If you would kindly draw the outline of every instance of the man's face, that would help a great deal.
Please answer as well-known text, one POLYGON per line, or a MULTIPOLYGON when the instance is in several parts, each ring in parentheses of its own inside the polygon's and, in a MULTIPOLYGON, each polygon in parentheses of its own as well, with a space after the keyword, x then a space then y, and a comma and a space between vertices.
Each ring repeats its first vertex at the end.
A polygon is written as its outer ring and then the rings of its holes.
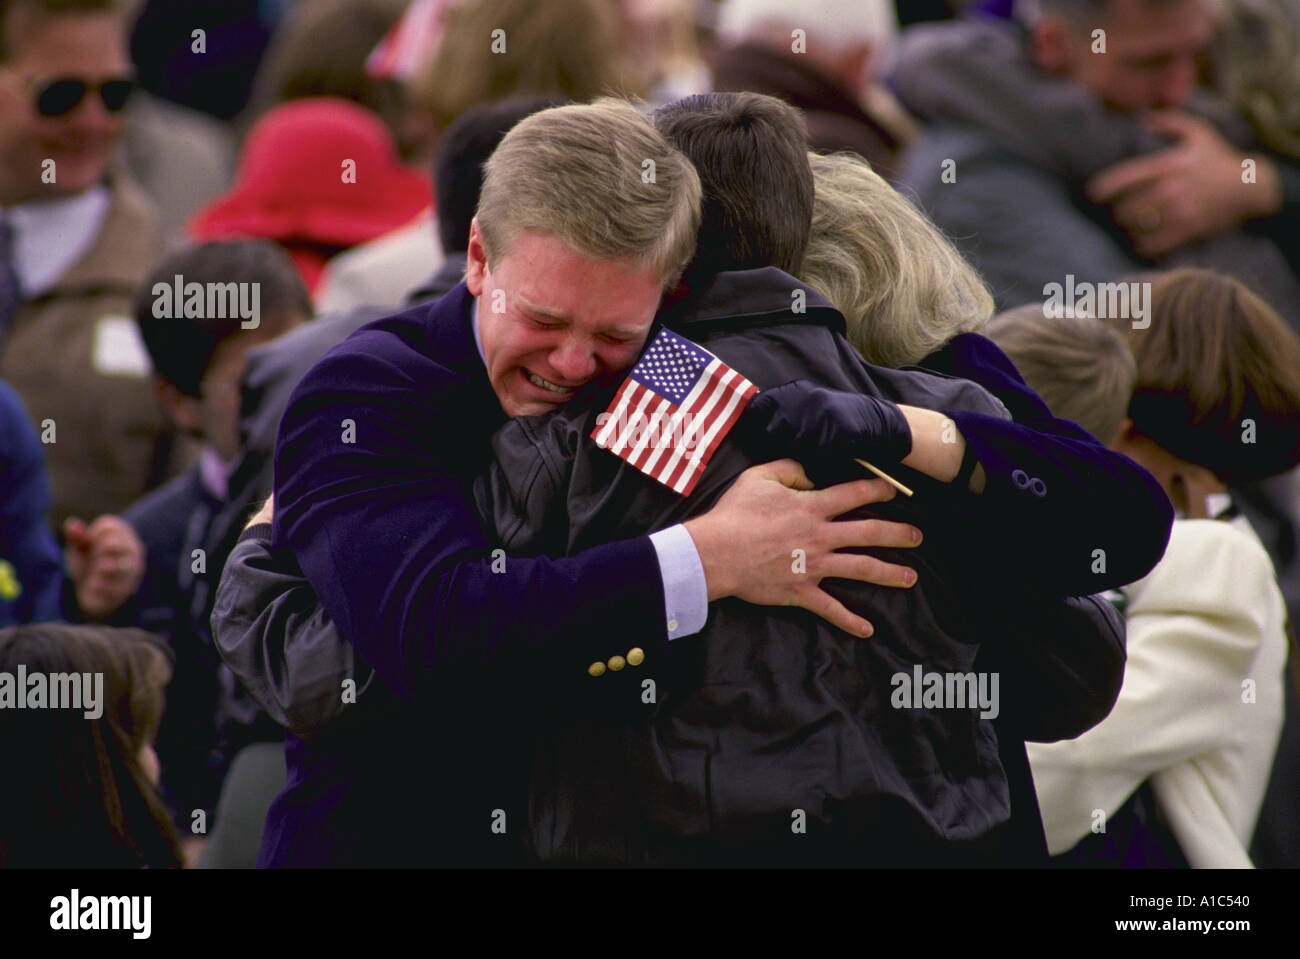
POLYGON ((101 181, 125 126, 124 113, 109 113, 96 89, 90 89, 74 110, 56 118, 42 117, 35 107, 36 92, 54 78, 76 78, 94 85, 130 74, 124 23, 119 14, 97 13, 39 16, 21 8, 11 12, 5 25, 9 58, 0 65, 0 179, 0 200, 12 202, 77 193, 101 181), (48 159, 54 161, 52 182, 42 182, 48 159))
POLYGON ((1173 0, 1169 3, 1146 0, 1112 0, 1095 23, 1054 16, 1039 27, 1040 42, 1044 31, 1054 35, 1049 41, 1055 52, 1050 67, 1065 73, 1075 82, 1093 91, 1109 106, 1124 111, 1182 107, 1196 85, 1196 58, 1210 42, 1214 27, 1212 12, 1203 0, 1173 0), (1093 30, 1105 30, 1105 52, 1094 52, 1093 30))
POLYGON ((655 272, 620 261, 594 260, 577 253, 557 237, 525 231, 516 236, 508 254, 498 258, 495 267, 489 270, 482 238, 476 222, 471 229, 466 276, 468 291, 477 298, 478 327, 489 379, 505 413, 511 417, 546 413, 572 400, 578 388, 595 379, 610 377, 630 367, 642 349, 656 313, 662 290, 661 278, 655 272))

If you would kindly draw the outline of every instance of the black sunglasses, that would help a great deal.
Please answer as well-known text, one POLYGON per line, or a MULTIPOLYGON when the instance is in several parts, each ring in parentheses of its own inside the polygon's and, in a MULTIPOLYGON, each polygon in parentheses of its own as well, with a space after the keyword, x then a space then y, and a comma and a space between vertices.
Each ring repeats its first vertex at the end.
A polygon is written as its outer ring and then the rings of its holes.
POLYGON ((135 80, 129 77, 112 78, 100 83, 91 83, 76 77, 59 77, 44 83, 36 88, 35 109, 44 118, 57 118, 76 110, 91 89, 97 91, 106 110, 116 113, 124 109, 136 86, 135 80))

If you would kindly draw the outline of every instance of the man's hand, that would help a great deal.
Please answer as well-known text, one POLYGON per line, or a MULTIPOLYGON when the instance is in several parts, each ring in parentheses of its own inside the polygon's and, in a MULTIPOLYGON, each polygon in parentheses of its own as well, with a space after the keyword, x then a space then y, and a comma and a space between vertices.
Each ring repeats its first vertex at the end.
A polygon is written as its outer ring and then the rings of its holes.
POLYGON ((130 524, 118 517, 106 515, 98 518, 88 527, 78 518, 68 518, 63 529, 67 543, 65 550, 65 568, 75 587, 78 605, 88 620, 97 621, 106 619, 124 605, 137 590, 143 577, 146 549, 130 524))
POLYGON ((863 506, 890 500, 895 491, 882 480, 861 480, 815 491, 799 463, 786 459, 750 468, 740 475, 710 512, 684 523, 698 551, 706 577, 709 601, 730 595, 758 605, 796 606, 809 610, 849 633, 864 637, 872 635, 873 626, 820 588, 823 577, 857 580, 883 586, 907 587, 916 583, 915 571, 867 556, 835 552, 846 547, 914 547, 921 542, 921 531, 907 524, 875 519, 835 522, 834 518, 863 506))
POLYGON ((1143 120, 1152 130, 1173 137, 1177 142, 1167 149, 1116 164, 1092 179, 1086 187, 1090 200, 1110 207, 1114 220, 1129 235, 1139 256, 1156 257, 1184 244, 1236 228, 1244 221, 1273 215, 1281 209, 1282 195, 1276 168, 1264 156, 1248 156, 1224 139, 1210 123, 1185 113, 1172 111, 1148 114, 1143 120), (1255 159, 1255 182, 1243 182, 1243 160, 1255 159))

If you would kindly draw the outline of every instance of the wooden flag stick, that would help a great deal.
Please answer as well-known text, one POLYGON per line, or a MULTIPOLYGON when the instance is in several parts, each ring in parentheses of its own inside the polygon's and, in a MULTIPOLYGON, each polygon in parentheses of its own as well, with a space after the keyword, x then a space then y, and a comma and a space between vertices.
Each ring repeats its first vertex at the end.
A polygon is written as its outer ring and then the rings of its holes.
POLYGON ((907 496, 914 496, 913 491, 870 463, 860 458, 855 458, 856 462, 869 470, 907 496))

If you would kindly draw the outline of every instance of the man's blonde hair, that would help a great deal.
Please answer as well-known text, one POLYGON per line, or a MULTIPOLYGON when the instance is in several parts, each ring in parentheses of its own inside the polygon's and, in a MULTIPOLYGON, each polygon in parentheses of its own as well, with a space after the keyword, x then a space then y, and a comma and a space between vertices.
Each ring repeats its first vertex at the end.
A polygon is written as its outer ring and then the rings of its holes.
POLYGON ((701 185, 695 169, 630 102, 609 98, 591 104, 557 107, 534 114, 513 127, 487 162, 476 218, 491 266, 508 253, 514 239, 522 230, 553 235, 581 254, 598 260, 630 260, 639 267, 655 269, 667 288, 673 286, 693 255, 700 221, 701 185))
POLYGON ((934 225, 855 154, 830 155, 810 155, 815 187, 812 233, 798 278, 827 296, 846 319, 849 339, 869 363, 891 367, 915 364, 961 332, 979 332, 994 309, 992 297, 978 274, 934 225))
POLYGON ((985 334, 1009 356, 1030 388, 1037 392, 1055 416, 1076 423, 1108 445, 1117 438, 1137 380, 1137 365, 1123 337, 1100 319, 1085 316, 1070 318, 1045 316, 1042 303, 1032 303, 1003 312, 989 321, 985 334))

